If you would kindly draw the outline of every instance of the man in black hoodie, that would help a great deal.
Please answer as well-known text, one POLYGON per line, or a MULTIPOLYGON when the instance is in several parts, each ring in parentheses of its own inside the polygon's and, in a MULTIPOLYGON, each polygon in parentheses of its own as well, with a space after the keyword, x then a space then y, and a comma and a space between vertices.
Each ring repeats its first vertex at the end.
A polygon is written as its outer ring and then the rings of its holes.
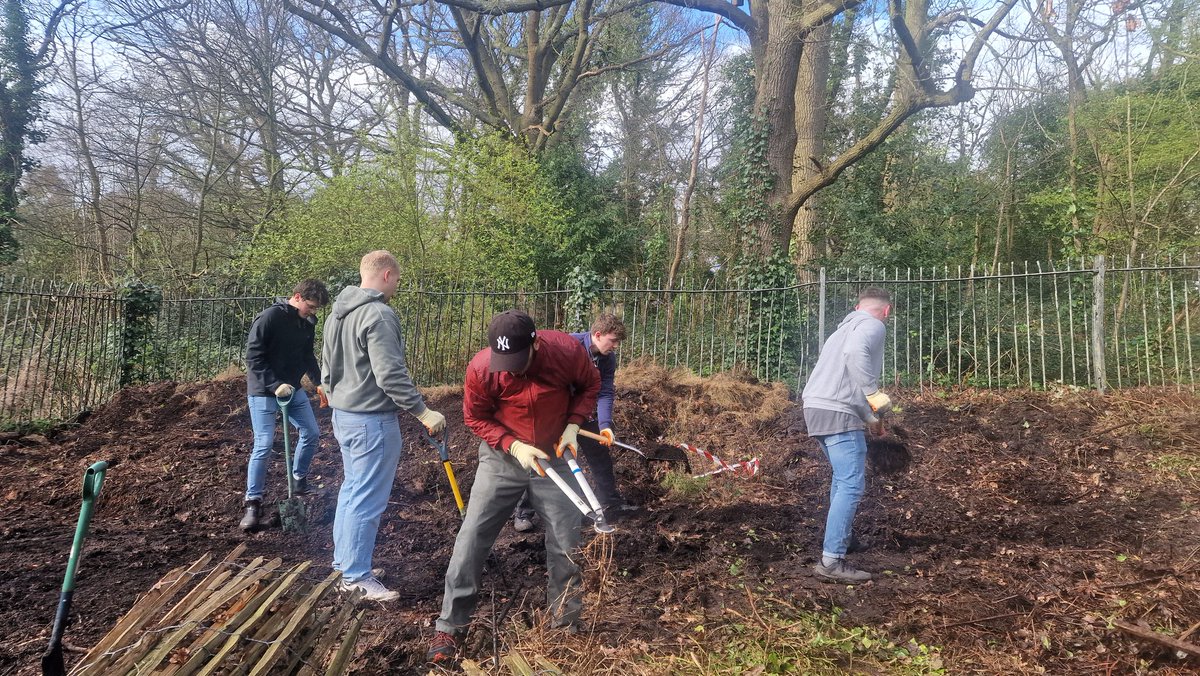
POLYGON ((249 531, 259 527, 262 514, 262 502, 269 455, 274 441, 276 415, 280 409, 276 398, 290 399, 288 410, 289 421, 299 432, 292 471, 298 493, 308 493, 307 475, 309 466, 318 445, 319 429, 308 395, 300 385, 302 377, 307 374, 313 383, 320 383, 320 369, 314 354, 316 311, 329 302, 330 297, 324 283, 308 278, 297 284, 289 298, 279 300, 255 317, 247 337, 247 391, 254 441, 248 466, 245 513, 240 523, 241 530, 249 531))

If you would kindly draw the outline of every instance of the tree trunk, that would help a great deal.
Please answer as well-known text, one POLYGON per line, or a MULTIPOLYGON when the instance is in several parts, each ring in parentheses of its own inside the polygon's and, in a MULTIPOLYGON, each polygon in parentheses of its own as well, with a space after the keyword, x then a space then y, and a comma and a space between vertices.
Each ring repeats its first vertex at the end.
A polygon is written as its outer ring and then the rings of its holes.
MULTIPOLYGON (((769 128, 765 154, 766 163, 775 180, 767 196, 768 205, 779 207, 792 192, 791 178, 797 139, 795 118, 796 104, 796 89, 801 55, 805 45, 798 23, 794 16, 797 8, 788 2, 774 2, 767 5, 766 11, 769 16, 770 28, 762 53, 762 60, 755 62, 757 82, 755 110, 765 121, 769 128)), ((763 260, 769 257, 777 246, 786 250, 790 237, 790 228, 781 227, 778 210, 765 218, 759 227, 756 255, 763 260)))
MULTIPOLYGON (((825 142, 827 118, 827 92, 831 55, 832 24, 826 23, 810 33, 800 59, 794 102, 796 139, 790 189, 795 189, 818 174, 825 160, 825 142)), ((798 270, 803 270, 815 257, 814 240, 818 230, 817 196, 813 195, 801 206, 793 223, 792 236, 794 244, 793 261, 798 270)))
POLYGON ((692 146, 688 180, 682 200, 680 221, 675 241, 674 253, 669 270, 666 290, 673 289, 683 257, 688 230, 690 225, 691 203, 697 180, 699 159, 703 140, 704 123, 710 79, 710 71, 713 63, 718 34, 721 23, 721 17, 717 16, 714 22, 713 32, 703 64, 701 88, 692 146))
POLYGON ((88 182, 88 195, 85 201, 87 216, 97 236, 97 252, 100 276, 104 281, 110 281, 112 273, 111 248, 109 233, 109 227, 105 221, 101 206, 102 188, 99 174, 89 142, 85 118, 82 85, 79 79, 78 62, 78 53, 74 44, 66 56, 66 62, 69 78, 68 86, 71 91, 73 110, 75 140, 88 182))

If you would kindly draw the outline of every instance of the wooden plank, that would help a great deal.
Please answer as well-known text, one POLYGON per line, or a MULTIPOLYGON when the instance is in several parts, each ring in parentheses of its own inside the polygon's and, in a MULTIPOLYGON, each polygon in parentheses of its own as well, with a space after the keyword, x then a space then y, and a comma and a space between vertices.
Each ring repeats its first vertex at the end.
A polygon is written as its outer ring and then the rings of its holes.
POLYGON ((533 668, 529 663, 519 652, 514 651, 501 658, 501 665, 506 667, 511 671, 514 676, 534 676, 535 672, 533 668))
POLYGON ((170 671, 156 673, 173 673, 177 676, 189 676, 203 667, 212 657, 215 645, 230 633, 223 628, 229 625, 249 606, 257 607, 258 596, 264 592, 262 588, 247 589, 235 603, 220 614, 225 618, 213 617, 209 628, 198 638, 193 641, 184 651, 188 658, 185 662, 175 665, 170 665, 170 671))
MULTIPOLYGON (((326 627, 330 625, 330 617, 334 615, 334 608, 323 608, 314 615, 311 622, 304 633, 291 642, 289 661, 283 665, 282 673, 291 674, 296 673, 297 668, 307 655, 311 654, 318 659, 322 654, 313 650, 315 640, 326 627)), ((343 608, 348 610, 351 606, 347 604, 342 604, 343 608)))
POLYGON ((114 646, 125 643, 128 637, 141 628, 189 581, 188 575, 204 567, 211 558, 211 554, 206 554, 189 566, 176 568, 168 573, 145 594, 140 597, 134 605, 102 639, 90 649, 81 662, 73 668, 71 674, 102 674, 106 666, 116 655, 108 653, 114 646))
MULTIPOLYGON (((200 599, 208 597, 212 590, 224 584, 233 575, 227 566, 245 550, 244 544, 239 544, 219 563, 211 570, 209 574, 186 595, 162 618, 152 625, 151 631, 160 631, 173 626, 184 613, 191 610, 200 599)), ((125 673, 149 651, 156 645, 154 641, 147 641, 140 649, 127 652, 112 668, 112 673, 125 673)), ((143 643, 144 635, 137 643, 143 643)))
MULTIPOLYGON (((242 569, 238 577, 230 585, 243 584, 247 585, 245 589, 241 591, 241 598, 234 602, 226 612, 227 616, 239 612, 250 601, 253 596, 262 592, 261 584, 282 565, 282 560, 278 558, 272 560, 264 566, 260 566, 262 558, 258 557, 248 565, 242 569)), ((197 650, 199 646, 208 642, 212 637, 212 632, 227 624, 228 617, 223 621, 215 621, 209 622, 209 628, 187 646, 186 651, 189 657, 197 650)), ((161 676, 171 676, 179 673, 185 663, 181 664, 171 664, 165 666, 161 676)), ((216 620, 220 619, 207 616, 203 619, 216 620)))
MULTIPOLYGON (((193 608, 200 598, 208 594, 210 590, 215 588, 230 576, 232 572, 229 567, 233 562, 245 549, 244 545, 239 545, 223 560, 215 566, 208 576, 194 587, 192 591, 177 603, 162 619, 158 624, 159 627, 171 626, 180 617, 184 615, 193 608)), ((251 565, 257 566, 262 560, 260 556, 251 565)))
POLYGON ((324 676, 341 676, 345 673, 347 665, 355 650, 358 636, 366 614, 366 610, 360 610, 348 630, 339 648, 331 660, 324 676))
POLYGON ((298 676, 313 676, 318 673, 319 665, 313 665, 317 659, 323 660, 330 651, 335 642, 342 636, 342 631, 354 609, 354 604, 347 602, 341 603, 341 607, 334 619, 324 630, 315 644, 311 653, 314 657, 301 666, 298 676))
MULTIPOLYGON (((223 645, 201 670, 197 672, 200 676, 207 676, 219 668, 225 656, 240 642, 242 635, 250 632, 274 603, 311 565, 311 560, 298 564, 269 586, 265 592, 258 594, 234 617, 226 624, 228 636, 223 645)), ((216 640, 204 645, 205 650, 216 640)), ((213 639, 219 639, 218 635, 213 639)))
POLYGON ((316 585, 300 580, 312 561, 303 562, 278 575, 282 562, 278 558, 264 564, 260 556, 235 572, 230 568, 245 548, 240 545, 198 581, 198 574, 212 564, 211 552, 189 566, 174 569, 154 585, 88 655, 96 658, 74 673, 105 674, 150 673, 189 676, 196 674, 251 674, 258 676, 278 672, 318 674, 343 674, 353 656, 366 613, 345 602, 324 603, 341 574, 333 573, 316 585), (164 614, 162 609, 191 584, 192 588, 164 614), (183 660, 169 661, 176 653, 184 655, 183 660))
POLYGON ((341 571, 334 570, 326 579, 316 585, 307 596, 296 608, 288 622, 278 637, 278 641, 270 646, 266 653, 251 672, 249 676, 262 676, 273 666, 280 656, 282 645, 297 632, 303 620, 309 615, 311 610, 326 593, 331 586, 341 578, 341 571))
MULTIPOLYGON (((303 588, 297 587, 284 599, 277 602, 272 609, 271 618, 255 631, 252 636, 243 637, 244 646, 236 661, 240 673, 246 674, 257 664, 271 643, 275 642, 277 637, 295 609, 308 591, 303 588)), ((311 616, 306 618, 306 623, 312 620, 311 616)))
MULTIPOLYGON (((209 619, 214 612, 230 603, 235 597, 249 589, 271 571, 264 567, 253 571, 247 568, 209 597, 183 619, 181 627, 159 642, 152 653, 138 662, 138 674, 157 669, 165 657, 171 653, 182 640, 204 621, 209 619)), ((209 636, 219 628, 214 625, 207 630, 204 636, 209 636)), ((168 671, 173 672, 178 669, 172 666, 168 671)))

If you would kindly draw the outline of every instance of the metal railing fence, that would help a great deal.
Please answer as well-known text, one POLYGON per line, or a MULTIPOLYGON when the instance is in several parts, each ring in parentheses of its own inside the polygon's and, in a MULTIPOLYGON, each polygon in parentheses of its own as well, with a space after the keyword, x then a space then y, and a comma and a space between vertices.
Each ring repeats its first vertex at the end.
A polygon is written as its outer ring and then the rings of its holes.
MULTIPOLYGON (((651 279, 622 280, 599 290, 593 310, 614 312, 624 319, 630 335, 620 348, 620 360, 644 359, 670 367, 682 366, 704 375, 739 365, 766 381, 784 381, 798 388, 816 360, 822 343, 853 307, 858 291, 871 284, 889 289, 895 304, 889 323, 883 380, 894 385, 924 387, 955 386, 1042 388, 1058 384, 1100 388, 1151 385, 1195 386, 1200 370, 1200 316, 1200 266, 1186 257, 1130 261, 1111 268, 1103 258, 1054 264, 1035 263, 987 269, 957 268, 819 271, 816 280, 778 289, 741 289, 716 287, 713 281, 695 288, 667 290, 651 279)), ((513 306, 528 310, 540 326, 580 331, 586 326, 565 326, 568 290, 546 286, 531 291, 461 288, 435 290, 413 287, 401 290, 393 302, 405 323, 410 364, 423 383, 458 383, 471 356, 485 345, 486 324, 491 314, 513 306)))
MULTIPOLYGON (((964 268, 819 271, 811 281, 777 289, 726 289, 713 280, 692 288, 668 290, 648 279, 621 280, 594 290, 593 314, 610 310, 623 318, 630 332, 619 353, 622 363, 641 358, 668 367, 685 367, 703 375, 740 366, 764 381, 782 381, 799 390, 818 356, 822 342, 852 308, 859 289, 872 284, 889 289, 895 306, 889 322, 883 382, 918 387, 962 386, 1044 388, 1057 384, 1096 388, 1159 385, 1195 388, 1200 368, 1200 265, 1185 257, 1126 261, 1114 266, 1103 258, 1059 264, 1029 264, 984 270, 964 268)), ((62 420, 103 403, 126 382, 209 379, 231 366, 244 367, 244 339, 254 316, 274 300, 268 293, 202 298, 165 294, 152 314, 144 345, 129 351, 125 300, 111 290, 0 277, 0 425, 62 420), (135 363, 121 363, 131 353, 135 363)), ((529 311, 540 327, 579 331, 588 327, 566 325, 571 291, 558 285, 522 290, 458 286, 431 288, 415 284, 400 288, 391 302, 402 318, 411 373, 420 385, 460 383, 469 358, 485 346, 487 321, 495 313, 514 306, 529 311)))
POLYGON ((77 285, 64 285, 45 280, 38 281, 3 279, 0 290, 0 422, 66 419, 105 400, 119 381, 118 361, 110 358, 119 348, 119 336, 123 328, 121 304, 110 292, 77 285))

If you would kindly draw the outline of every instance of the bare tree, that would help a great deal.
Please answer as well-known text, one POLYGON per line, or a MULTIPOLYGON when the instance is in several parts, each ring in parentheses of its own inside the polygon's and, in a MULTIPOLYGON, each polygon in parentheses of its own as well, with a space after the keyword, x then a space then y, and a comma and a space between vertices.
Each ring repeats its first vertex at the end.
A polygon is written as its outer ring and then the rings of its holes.
MULTIPOLYGON (((515 0, 495 3, 458 0, 430 3, 436 9, 419 18, 405 3, 328 3, 321 0, 284 0, 287 10, 348 43, 365 59, 407 90, 436 123, 457 134, 480 124, 522 138, 535 153, 545 149, 570 108, 572 97, 582 82, 630 64, 612 63, 595 53, 597 38, 613 15, 637 4, 610 7, 601 0, 515 0), (404 27, 420 20, 427 21, 443 62, 423 77, 404 56, 414 48, 404 27)), ((655 59, 687 43, 684 37, 638 59, 655 59)))

